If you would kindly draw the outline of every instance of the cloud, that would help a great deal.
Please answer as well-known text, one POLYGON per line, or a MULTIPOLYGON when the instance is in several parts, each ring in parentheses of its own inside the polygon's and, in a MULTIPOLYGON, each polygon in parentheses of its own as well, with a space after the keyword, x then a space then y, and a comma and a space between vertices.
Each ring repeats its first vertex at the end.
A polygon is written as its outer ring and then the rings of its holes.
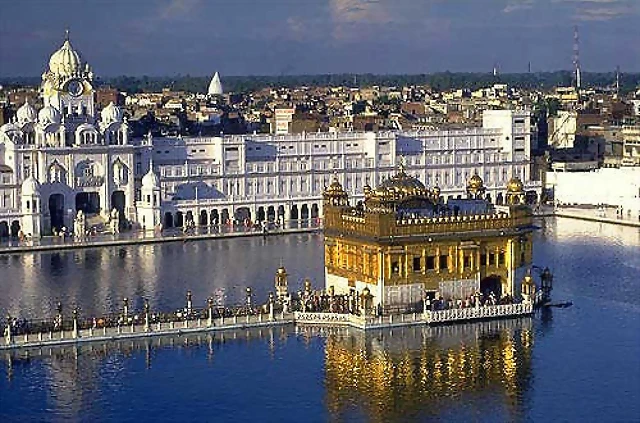
POLYGON ((534 0, 510 0, 501 12, 506 13, 510 13, 517 12, 523 10, 528 10, 534 8, 534 0))

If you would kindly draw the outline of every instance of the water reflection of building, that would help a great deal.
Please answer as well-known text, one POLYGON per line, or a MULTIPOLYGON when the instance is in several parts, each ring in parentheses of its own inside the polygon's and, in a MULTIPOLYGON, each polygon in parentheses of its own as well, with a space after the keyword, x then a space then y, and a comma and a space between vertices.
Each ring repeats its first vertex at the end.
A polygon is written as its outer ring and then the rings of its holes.
POLYGON ((516 273, 531 262, 532 248, 532 210, 527 206, 522 182, 516 177, 509 182, 504 202, 501 195, 494 205, 488 196, 481 177, 477 173, 468 180, 466 199, 450 199, 445 202, 438 187, 428 188, 416 178, 406 174, 402 168, 396 175, 386 180, 375 189, 364 186, 365 201, 353 206, 349 204, 349 196, 336 179, 324 192, 325 258, 327 288, 339 294, 373 295, 373 306, 380 306, 387 310, 401 308, 419 303, 425 294, 441 296, 446 300, 465 299, 477 293, 515 296, 516 273))
MULTIPOLYGON (((467 395, 497 406, 496 411, 501 407, 509 415, 502 417, 511 420, 521 414, 531 373, 531 361, 533 345, 533 332, 530 318, 516 320, 430 328, 409 328, 386 330, 370 334, 354 333, 347 335, 330 335, 327 340, 325 358, 325 372, 326 400, 330 415, 336 420, 342 420, 346 414, 353 413, 354 404, 369 422, 406 421, 413 419, 437 418, 446 407, 448 400, 463 401, 467 395)), ((496 414, 497 420, 503 420, 496 414)))

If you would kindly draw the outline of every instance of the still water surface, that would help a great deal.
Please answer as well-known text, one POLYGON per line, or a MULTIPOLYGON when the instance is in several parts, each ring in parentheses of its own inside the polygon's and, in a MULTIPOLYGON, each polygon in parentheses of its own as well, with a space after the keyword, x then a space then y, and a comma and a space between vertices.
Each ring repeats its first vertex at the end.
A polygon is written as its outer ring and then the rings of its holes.
MULTIPOLYGON (((555 274, 554 298, 573 300, 575 306, 523 319, 446 327, 378 331, 365 336, 355 331, 324 332, 283 329, 256 331, 98 345, 6 355, 0 353, 0 421, 296 421, 543 421, 640 421, 640 229, 553 218, 542 224, 534 245, 534 264, 551 266, 555 274)), ((125 295, 140 304, 144 296, 155 309, 171 310, 184 306, 185 290, 192 289, 195 303, 203 306, 206 297, 224 287, 229 303, 242 301, 245 287, 250 285, 260 300, 272 289, 273 273, 282 260, 291 276, 290 289, 301 290, 303 277, 310 277, 318 287, 323 276, 322 235, 296 235, 284 237, 221 240, 8 256, 0 256, 0 313, 39 318, 53 316, 55 303, 78 304, 85 314, 117 312, 125 295)))

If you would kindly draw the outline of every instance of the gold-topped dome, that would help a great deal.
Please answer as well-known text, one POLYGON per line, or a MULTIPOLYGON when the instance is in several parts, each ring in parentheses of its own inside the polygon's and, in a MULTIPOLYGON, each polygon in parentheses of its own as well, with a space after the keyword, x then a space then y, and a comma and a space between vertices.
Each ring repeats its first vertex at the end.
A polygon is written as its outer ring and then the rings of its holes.
POLYGON ((284 266, 280 266, 277 270, 277 273, 281 275, 282 275, 287 273, 285 268, 284 266))
POLYGON ((425 191, 426 189, 425 185, 415 177, 406 174, 403 169, 400 169, 398 173, 392 177, 385 180, 377 187, 376 191, 381 192, 386 191, 390 191, 398 193, 410 194, 421 193, 425 191))
POLYGON ((519 178, 515 177, 514 177, 508 182, 507 187, 507 192, 514 193, 519 193, 524 191, 524 187, 522 182, 519 178))
POLYGON ((334 179, 331 184, 327 187, 325 188, 324 193, 326 195, 340 195, 345 194, 345 192, 337 177, 334 177, 334 179))
POLYGON ((467 184, 467 188, 475 189, 476 190, 480 189, 484 187, 482 178, 477 174, 479 173, 475 172, 469 180, 467 184))

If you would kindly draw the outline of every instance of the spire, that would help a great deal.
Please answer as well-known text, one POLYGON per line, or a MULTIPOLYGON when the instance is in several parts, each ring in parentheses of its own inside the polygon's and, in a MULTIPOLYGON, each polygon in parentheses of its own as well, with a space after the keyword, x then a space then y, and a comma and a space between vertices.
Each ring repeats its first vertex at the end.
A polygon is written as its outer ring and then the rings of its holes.
POLYGON ((65 41, 70 41, 70 31, 68 26, 66 29, 65 27, 65 41))

